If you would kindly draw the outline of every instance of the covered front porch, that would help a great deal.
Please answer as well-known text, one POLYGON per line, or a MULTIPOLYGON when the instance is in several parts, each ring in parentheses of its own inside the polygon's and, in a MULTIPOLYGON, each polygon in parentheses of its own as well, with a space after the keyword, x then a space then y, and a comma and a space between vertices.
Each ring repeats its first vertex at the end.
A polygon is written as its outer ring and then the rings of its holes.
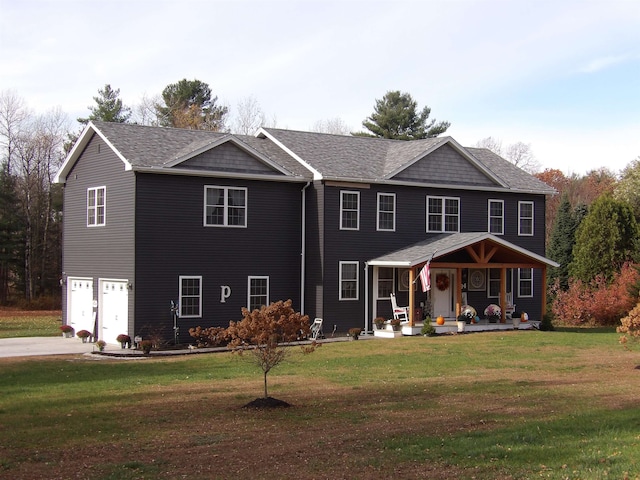
MULTIPOLYGON (((463 328, 465 332, 535 328, 546 313, 546 267, 557 266, 555 262, 488 233, 480 232, 435 235, 424 241, 369 261, 366 268, 372 268, 373 287, 366 290, 372 296, 366 305, 372 309, 366 313, 365 331, 376 331, 371 320, 381 316, 390 321, 398 317, 392 313, 391 299, 396 297, 399 308, 404 308, 406 312, 400 331, 401 335, 419 335, 426 319, 430 318, 437 333, 457 332, 459 328, 457 320, 464 306, 470 305, 476 310, 477 316, 463 328), (499 315, 490 320, 483 314, 489 305, 499 306, 499 315), (527 312, 530 320, 514 327, 512 316, 519 318, 522 312, 527 312), (430 287, 425 290, 420 275, 424 278, 429 278, 430 287)), ((386 328, 376 335, 387 336, 386 328)))

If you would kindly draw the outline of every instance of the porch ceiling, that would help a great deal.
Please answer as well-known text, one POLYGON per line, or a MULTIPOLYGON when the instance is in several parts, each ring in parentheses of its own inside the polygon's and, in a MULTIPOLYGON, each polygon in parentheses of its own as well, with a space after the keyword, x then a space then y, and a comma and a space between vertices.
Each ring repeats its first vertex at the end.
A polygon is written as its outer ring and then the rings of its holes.
POLYGON ((421 265, 432 259, 433 265, 448 265, 455 264, 459 266, 511 265, 518 266, 540 267, 544 265, 558 267, 558 263, 486 232, 468 232, 464 233, 439 234, 407 247, 370 260, 367 264, 377 266, 413 267, 421 265))

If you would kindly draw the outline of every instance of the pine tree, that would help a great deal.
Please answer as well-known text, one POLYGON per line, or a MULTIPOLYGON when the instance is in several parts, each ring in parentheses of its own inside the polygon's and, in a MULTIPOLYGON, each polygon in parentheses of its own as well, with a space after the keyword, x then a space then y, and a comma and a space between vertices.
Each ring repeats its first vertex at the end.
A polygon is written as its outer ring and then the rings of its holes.
POLYGON ((567 291, 569 276, 569 266, 573 259, 572 253, 575 242, 575 234, 578 223, 575 212, 573 211, 566 192, 562 197, 558 210, 555 223, 551 234, 547 254, 548 257, 561 265, 556 268, 552 267, 548 269, 548 276, 547 281, 549 286, 552 286, 558 279, 560 288, 567 291))
POLYGON ((106 122, 123 123, 127 123, 131 116, 131 112, 130 108, 123 105, 122 101, 119 97, 120 89, 113 90, 109 84, 106 84, 103 90, 98 90, 99 96, 93 97, 94 101, 96 102, 96 106, 88 106, 91 113, 87 118, 78 118, 77 121, 85 126, 90 121, 97 120, 106 122))

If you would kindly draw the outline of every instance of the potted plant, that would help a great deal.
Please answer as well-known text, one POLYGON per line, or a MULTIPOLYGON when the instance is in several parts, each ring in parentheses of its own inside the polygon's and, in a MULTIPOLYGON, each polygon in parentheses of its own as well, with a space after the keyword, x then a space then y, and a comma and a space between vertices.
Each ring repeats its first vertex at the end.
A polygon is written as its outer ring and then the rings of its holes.
POLYGON ((72 326, 64 324, 66 325, 61 325, 60 328, 63 337, 67 338, 71 338, 73 336, 74 330, 72 326))
POLYGON ((96 345, 98 349, 100 352, 104 351, 104 350, 106 346, 106 342, 102 340, 98 340, 96 343, 96 345))
POLYGON ((91 333, 87 330, 84 329, 79 331, 76 334, 77 337, 81 338, 83 343, 86 343, 91 335, 91 333))
POLYGON ((142 340, 139 344, 140 348, 143 352, 145 354, 149 354, 154 343, 150 340, 142 340))
POLYGON ((401 320, 399 319, 394 319, 390 321, 390 322, 393 331, 398 331, 400 330, 401 320))
POLYGON ((384 325, 386 320, 385 319, 384 317, 375 317, 373 321, 375 325, 378 330, 382 330, 386 327, 384 325))
POLYGON ((348 335, 350 338, 350 340, 358 340, 360 333, 361 335, 362 329, 360 328, 350 328, 348 331, 348 335))
POLYGON ((470 324, 474 322, 477 314, 475 308, 469 305, 463 305, 460 312, 460 315, 464 317, 464 322, 465 320, 466 324, 470 324))
POLYGON ((119 343, 120 341, 121 347, 122 349, 131 347, 131 338, 129 335, 125 334, 119 334, 116 339, 119 343))
POLYGON ((501 319, 501 310, 499 306, 495 304, 489 304, 484 311, 484 316, 488 319, 489 323, 497 323, 498 320, 501 319))

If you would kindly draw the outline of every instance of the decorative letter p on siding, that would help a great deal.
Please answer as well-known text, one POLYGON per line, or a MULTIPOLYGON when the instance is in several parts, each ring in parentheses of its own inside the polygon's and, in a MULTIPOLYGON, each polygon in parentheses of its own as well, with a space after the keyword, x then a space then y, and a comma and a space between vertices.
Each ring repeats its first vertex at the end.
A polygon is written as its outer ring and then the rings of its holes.
POLYGON ((221 295, 220 302, 225 304, 227 297, 228 299, 231 295, 231 289, 230 287, 226 285, 222 285, 221 288, 221 295))

